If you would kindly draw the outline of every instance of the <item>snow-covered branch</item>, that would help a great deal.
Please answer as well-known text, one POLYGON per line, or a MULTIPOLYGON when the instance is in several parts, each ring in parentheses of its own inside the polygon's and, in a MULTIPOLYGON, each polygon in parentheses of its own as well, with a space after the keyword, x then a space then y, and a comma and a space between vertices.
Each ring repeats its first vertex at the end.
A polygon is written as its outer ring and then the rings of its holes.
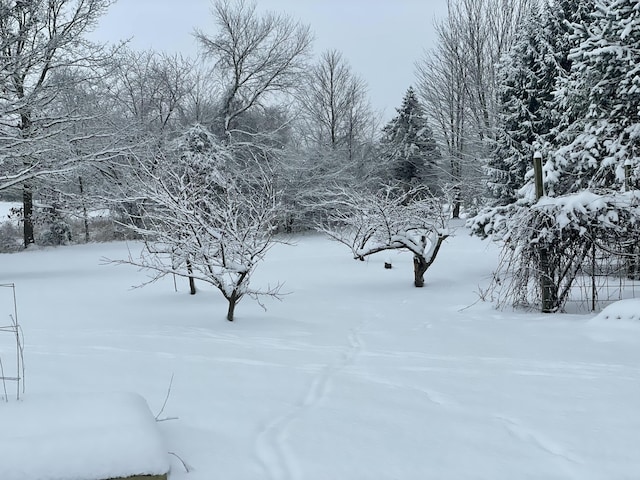
POLYGON ((250 288, 251 275, 268 250, 276 241, 274 235, 276 220, 280 213, 280 207, 269 175, 256 168, 251 176, 225 168, 232 161, 230 148, 218 144, 212 135, 199 125, 186 132, 166 156, 155 156, 153 162, 138 161, 131 173, 133 178, 131 195, 127 194, 122 201, 137 205, 137 209, 128 212, 127 226, 144 239, 144 247, 138 259, 131 257, 123 261, 151 270, 159 277, 170 274, 188 278, 194 294, 196 280, 207 283, 218 289, 229 303, 227 319, 233 320, 235 305, 245 296, 256 298, 264 295, 278 297, 280 285, 262 290, 250 288))
POLYGON ((427 188, 419 187, 407 191, 392 185, 388 185, 375 192, 358 191, 345 188, 335 188, 326 202, 332 207, 330 217, 317 228, 333 239, 349 247, 355 259, 364 260, 365 257, 384 251, 406 249, 413 253, 415 261, 415 286, 424 286, 424 274, 435 259, 443 241, 450 235, 449 222, 449 214, 444 199, 433 196, 427 188))
POLYGON ((636 228, 640 221, 640 192, 636 190, 624 192, 605 191, 601 193, 585 190, 578 193, 559 197, 542 197, 535 205, 525 201, 503 207, 495 207, 480 214, 469 222, 472 232, 483 237, 490 237, 504 243, 501 263, 496 274, 496 287, 499 291, 499 303, 509 302, 513 305, 528 305, 535 304, 542 300, 543 311, 556 311, 563 308, 574 282, 589 254, 597 249, 606 251, 620 258, 625 258, 628 268, 627 274, 632 278, 638 276, 638 255, 637 246, 640 241, 636 228))

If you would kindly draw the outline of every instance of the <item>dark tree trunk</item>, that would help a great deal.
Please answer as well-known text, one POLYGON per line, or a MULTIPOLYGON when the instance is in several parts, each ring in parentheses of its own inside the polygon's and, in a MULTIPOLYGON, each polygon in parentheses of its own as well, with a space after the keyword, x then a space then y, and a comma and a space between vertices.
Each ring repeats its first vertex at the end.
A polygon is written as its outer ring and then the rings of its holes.
POLYGON ((89 219, 84 195, 84 188, 82 178, 81 176, 78 176, 79 188, 81 201, 82 205, 83 215, 84 228, 85 232, 85 243, 89 243, 90 239, 89 219))
POLYGON ((452 214, 452 218, 456 219, 460 218, 460 213, 462 201, 461 202, 462 193, 461 195, 461 190, 459 185, 456 185, 454 188, 453 209, 452 214))
MULTIPOLYGON (((26 248, 35 243, 33 219, 33 198, 32 185, 27 182, 23 182, 23 233, 24 247, 26 248)), ((26 112, 21 112, 21 123, 20 128, 22 137, 26 139, 29 138, 29 134, 32 124, 30 114, 26 112)), ((25 159, 24 164, 25 168, 30 166, 29 160, 25 159)))
POLYGON ((460 216, 461 204, 459 200, 457 200, 454 202, 454 206, 452 214, 452 218, 456 219, 460 218, 460 216))
POLYGON ((424 286, 424 275, 430 265, 427 262, 424 257, 418 255, 414 255, 414 285, 419 288, 424 286))
POLYGON ((627 262, 627 276, 629 279, 636 280, 640 279, 640 248, 636 245, 631 245, 628 250, 629 256, 627 262))
POLYGON ((190 260, 187 259, 187 270, 189 274, 188 280, 189 280, 190 295, 195 295, 196 293, 195 280, 192 274, 193 274, 193 268, 190 260))
MULTIPOLYGON (((554 281, 553 268, 549 260, 549 253, 548 248, 544 245, 540 246, 539 258, 541 299, 542 304, 541 309, 542 313, 553 313, 559 308, 557 294, 558 289, 554 281)), ((560 285, 560 277, 558 283, 560 285)))
MULTIPOLYGON (((448 235, 439 235, 428 260, 422 255, 414 254, 414 285, 419 288, 424 286, 424 275, 427 270, 434 262, 445 239, 448 238, 448 235)), ((422 239, 423 244, 425 244, 425 236, 422 239)))
POLYGON ((35 243, 34 235, 33 214, 33 195, 29 184, 25 183, 23 186, 23 227, 24 247, 26 248, 35 243))
POLYGON ((229 303, 228 308, 227 317, 226 317, 228 321, 232 322, 234 319, 234 313, 237 302, 238 302, 238 298, 235 293, 228 298, 227 299, 229 303))

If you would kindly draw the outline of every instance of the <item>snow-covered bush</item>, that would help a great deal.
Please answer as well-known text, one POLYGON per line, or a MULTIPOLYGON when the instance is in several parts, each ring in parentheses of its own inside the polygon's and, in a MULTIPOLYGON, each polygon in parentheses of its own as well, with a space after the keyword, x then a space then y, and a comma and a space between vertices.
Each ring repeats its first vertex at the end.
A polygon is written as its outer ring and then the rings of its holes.
POLYGON ((5 253, 16 252, 22 248, 21 242, 22 238, 22 233, 14 223, 8 221, 0 223, 0 253, 5 253))
POLYGON ((51 246, 68 245, 71 241, 72 238, 71 229, 68 223, 63 221, 48 224, 46 230, 38 235, 37 244, 45 246, 51 246))
POLYGON ((629 275, 637 275, 638 265, 637 245, 640 241, 640 191, 598 193, 583 191, 579 193, 555 198, 544 197, 534 204, 524 201, 507 206, 490 209, 470 220, 469 225, 473 233, 483 237, 490 237, 505 243, 494 283, 500 306, 509 303, 515 306, 541 305, 543 311, 557 311, 563 308, 568 298, 571 288, 587 257, 595 248, 628 258, 629 275))
POLYGON ((40 227, 41 233, 37 236, 36 243, 45 246, 53 246, 68 245, 72 240, 72 232, 69 219, 66 214, 62 212, 58 204, 55 202, 47 206, 38 208, 34 218, 34 223, 40 227))

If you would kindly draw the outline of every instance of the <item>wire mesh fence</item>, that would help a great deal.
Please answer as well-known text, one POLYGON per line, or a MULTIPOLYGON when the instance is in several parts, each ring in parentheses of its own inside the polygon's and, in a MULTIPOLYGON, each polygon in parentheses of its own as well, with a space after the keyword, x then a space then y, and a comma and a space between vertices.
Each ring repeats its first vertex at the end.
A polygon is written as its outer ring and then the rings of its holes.
POLYGON ((617 241, 612 237, 603 242, 593 242, 590 253, 582 264, 573 286, 565 308, 567 311, 576 312, 599 311, 615 301, 634 298, 640 298, 640 245, 632 243, 617 241))

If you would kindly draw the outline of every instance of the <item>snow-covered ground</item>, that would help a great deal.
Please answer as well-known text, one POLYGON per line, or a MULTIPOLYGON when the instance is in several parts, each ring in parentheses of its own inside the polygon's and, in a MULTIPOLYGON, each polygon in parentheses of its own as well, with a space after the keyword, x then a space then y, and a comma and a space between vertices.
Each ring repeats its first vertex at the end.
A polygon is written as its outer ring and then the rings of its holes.
MULTIPOLYGON (((461 228, 445 245, 427 275, 425 289, 412 288, 411 255, 393 255, 394 269, 383 270, 385 256, 363 263, 350 259, 348 250, 319 236, 303 236, 292 245, 277 245, 255 275, 256 283, 286 281, 284 301, 267 301, 267 312, 247 299, 238 305, 236 323, 226 323, 224 299, 208 289, 190 297, 185 281, 179 281, 177 294, 171 277, 141 289, 130 289, 147 278, 134 268, 102 264, 102 258, 125 258, 127 245, 118 243, 42 249, 0 256, 0 283, 16 283, 20 319, 25 334, 26 396, 127 391, 141 393, 155 415, 162 407, 171 376, 175 375, 163 417, 178 417, 158 424, 168 449, 189 465, 189 474, 173 454, 171 480, 250 479, 306 480, 467 479, 640 479, 640 324, 632 313, 639 303, 625 303, 621 314, 576 316, 497 311, 477 298, 496 264, 496 247, 471 237, 461 228)), ((12 312, 12 304, 0 302, 0 319, 12 312)), ((12 343, 0 338, 4 356, 12 343)))

